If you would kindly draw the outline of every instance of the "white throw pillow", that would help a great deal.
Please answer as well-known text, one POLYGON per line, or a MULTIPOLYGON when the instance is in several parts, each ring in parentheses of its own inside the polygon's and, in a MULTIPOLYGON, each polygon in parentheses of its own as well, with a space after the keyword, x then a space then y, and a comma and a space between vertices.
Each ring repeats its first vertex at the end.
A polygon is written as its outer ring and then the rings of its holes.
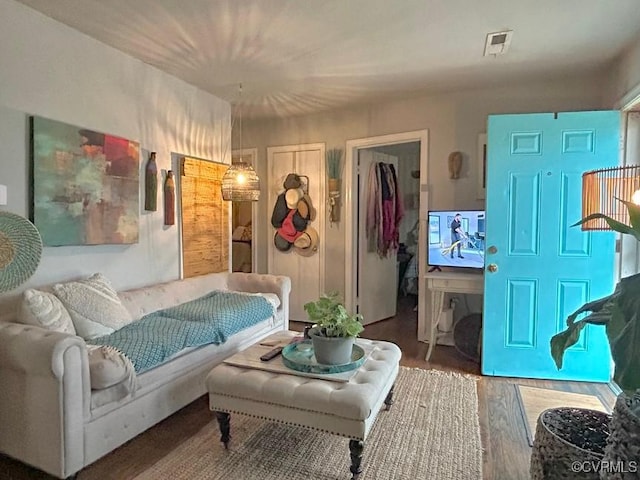
POLYGON ((54 294, 33 289, 26 289, 23 294, 22 300, 19 305, 17 318, 20 323, 38 326, 53 331, 76 335, 76 331, 72 322, 70 315, 61 302, 54 294))
POLYGON ((275 310, 279 307, 281 303, 279 298, 278 295, 271 293, 261 293, 260 295, 262 296, 271 303, 275 310))
POLYGON ((239 226, 234 229, 234 230, 232 234, 232 240, 237 241, 243 240, 242 239, 245 228, 244 226, 239 226))
POLYGON ((132 322, 131 315, 121 302, 117 294, 106 277, 98 272, 85 280, 63 283, 54 285, 53 289, 56 295, 68 310, 78 335, 86 339, 90 339, 109 334, 132 322))
POLYGON ((134 368, 132 363, 127 357, 114 347, 108 346, 87 345, 89 360, 90 379, 91 387, 93 390, 105 389, 117 384, 123 383, 128 394, 134 390, 136 377, 134 368))

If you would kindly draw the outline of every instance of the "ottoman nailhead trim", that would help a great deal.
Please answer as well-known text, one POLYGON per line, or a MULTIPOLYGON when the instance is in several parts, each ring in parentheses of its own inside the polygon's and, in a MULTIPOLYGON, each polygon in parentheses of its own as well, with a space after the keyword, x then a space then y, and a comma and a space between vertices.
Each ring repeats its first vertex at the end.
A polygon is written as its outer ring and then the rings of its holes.
POLYGON ((330 430, 313 427, 305 425, 301 425, 293 422, 289 422, 268 417, 245 413, 228 409, 218 408, 214 407, 210 407, 210 410, 214 411, 218 411, 230 414, 236 414, 243 415, 259 419, 282 424, 301 427, 311 430, 321 431, 327 433, 343 437, 357 440, 364 441, 364 438, 359 436, 348 436, 342 433, 335 432, 330 430))
MULTIPOLYGON (((317 413, 317 414, 333 416, 337 418, 345 418, 346 420, 357 421, 364 421, 369 418, 371 414, 371 410, 369 410, 369 414, 366 419, 356 419, 344 417, 340 417, 326 412, 306 409, 298 408, 300 407, 289 406, 271 402, 259 401, 259 403, 267 405, 271 405, 304 412, 317 413)), ((233 396, 228 394, 214 393, 214 395, 221 396, 233 399, 245 400, 257 402, 257 400, 253 400, 248 398, 240 397, 233 396)))

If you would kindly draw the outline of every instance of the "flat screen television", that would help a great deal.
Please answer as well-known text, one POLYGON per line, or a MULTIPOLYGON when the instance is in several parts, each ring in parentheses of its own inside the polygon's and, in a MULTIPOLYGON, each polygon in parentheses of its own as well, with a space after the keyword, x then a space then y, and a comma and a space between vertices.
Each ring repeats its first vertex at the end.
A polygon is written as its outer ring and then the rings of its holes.
POLYGON ((485 232, 485 212, 480 210, 457 210, 437 211, 428 211, 428 265, 442 267, 484 269, 485 232))

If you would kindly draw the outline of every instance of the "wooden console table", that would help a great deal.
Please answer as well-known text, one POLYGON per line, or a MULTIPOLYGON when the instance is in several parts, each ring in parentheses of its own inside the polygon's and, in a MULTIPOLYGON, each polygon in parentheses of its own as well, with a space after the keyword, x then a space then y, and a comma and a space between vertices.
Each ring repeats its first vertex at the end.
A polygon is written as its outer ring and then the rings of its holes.
POLYGON ((438 325, 443 310, 445 293, 484 294, 484 277, 482 273, 450 272, 432 272, 425 275, 427 288, 430 294, 430 318, 431 324, 429 328, 429 347, 425 360, 429 361, 438 337, 438 325))

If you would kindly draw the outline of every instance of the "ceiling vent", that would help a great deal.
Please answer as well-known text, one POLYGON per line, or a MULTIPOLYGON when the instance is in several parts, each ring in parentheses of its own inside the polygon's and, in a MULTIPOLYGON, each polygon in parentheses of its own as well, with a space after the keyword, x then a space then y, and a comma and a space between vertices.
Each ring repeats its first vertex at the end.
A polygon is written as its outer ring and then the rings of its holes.
POLYGON ((507 30, 505 31, 490 33, 487 36, 484 52, 484 56, 494 56, 501 55, 506 53, 511 42, 513 31, 511 30, 507 30))

